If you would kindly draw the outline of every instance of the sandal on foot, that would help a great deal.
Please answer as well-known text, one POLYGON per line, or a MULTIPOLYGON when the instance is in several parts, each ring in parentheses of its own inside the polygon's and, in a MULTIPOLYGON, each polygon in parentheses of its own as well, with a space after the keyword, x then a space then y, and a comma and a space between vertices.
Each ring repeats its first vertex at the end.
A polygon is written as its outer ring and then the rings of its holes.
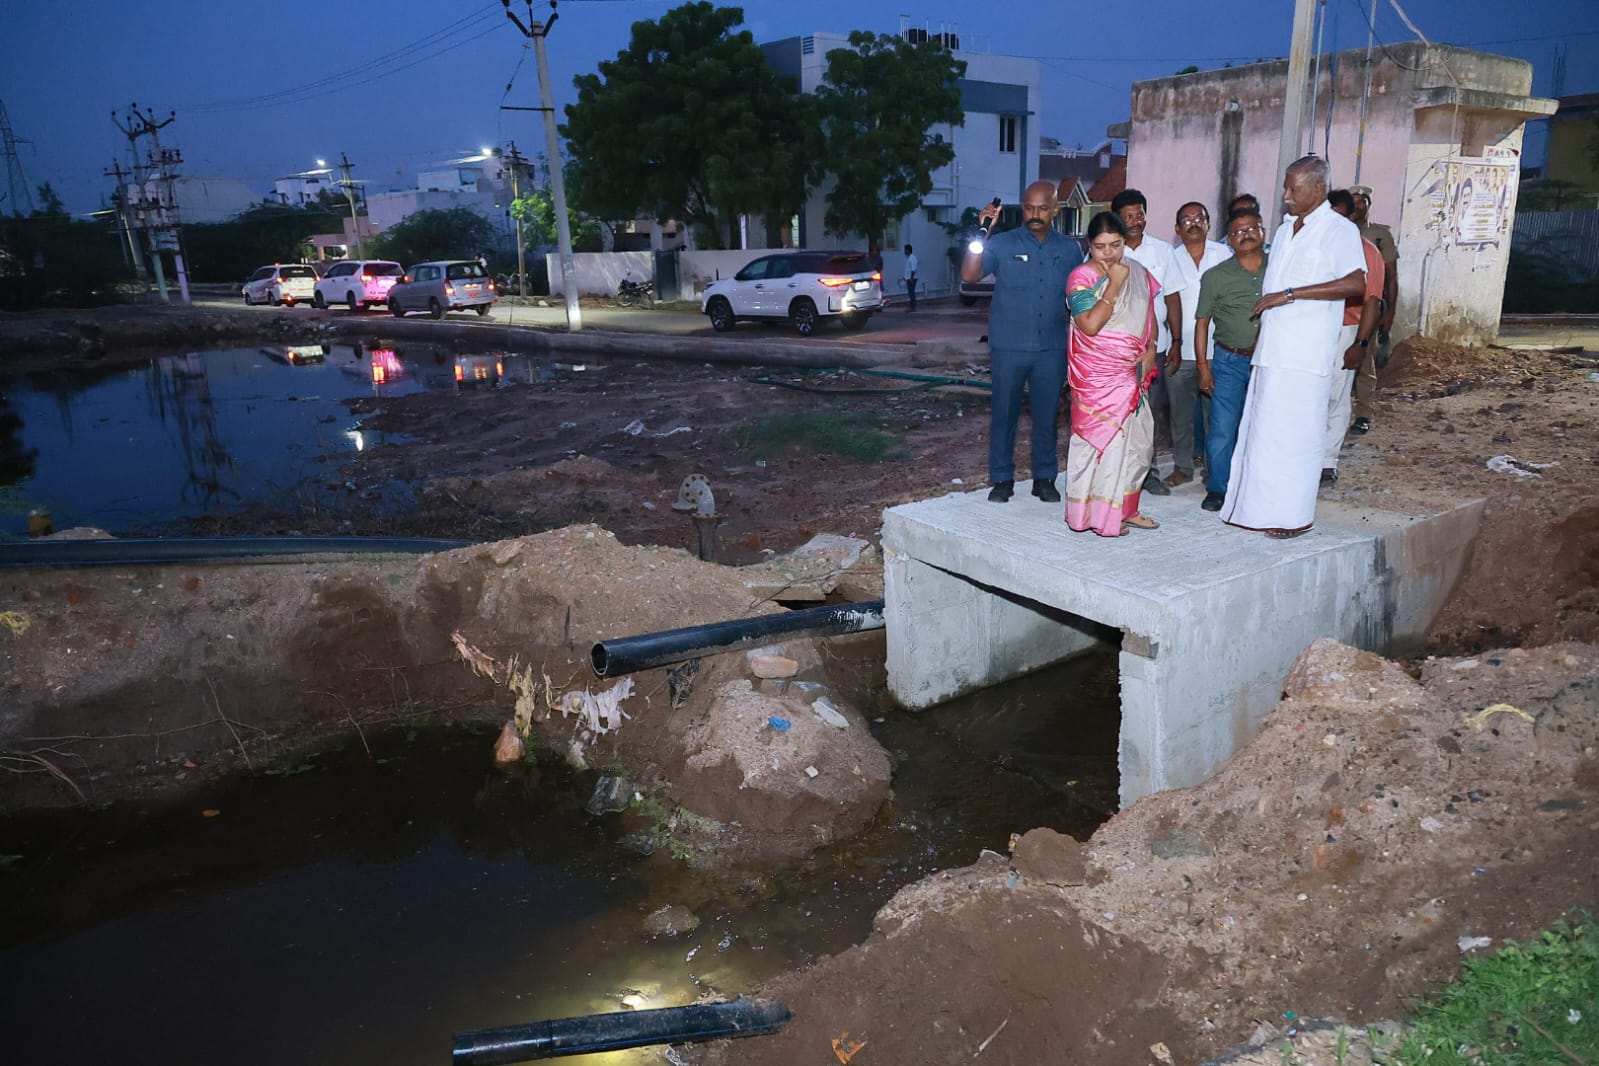
POLYGON ((1124 519, 1122 524, 1126 527, 1148 530, 1158 529, 1160 525, 1157 521, 1142 514, 1138 513, 1124 519))

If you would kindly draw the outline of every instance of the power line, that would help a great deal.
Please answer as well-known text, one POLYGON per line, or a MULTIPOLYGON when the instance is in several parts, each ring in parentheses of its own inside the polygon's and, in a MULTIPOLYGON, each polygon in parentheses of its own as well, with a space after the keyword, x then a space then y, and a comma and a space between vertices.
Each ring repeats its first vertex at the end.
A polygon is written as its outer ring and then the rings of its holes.
POLYGON ((245 97, 187 105, 185 111, 220 112, 248 110, 303 102, 346 89, 349 83, 360 80, 377 81, 398 74, 485 36, 498 28, 499 11, 493 7, 485 9, 401 47, 347 69, 304 84, 253 97, 245 97), (480 32, 448 44, 443 43, 450 38, 481 27, 480 32))

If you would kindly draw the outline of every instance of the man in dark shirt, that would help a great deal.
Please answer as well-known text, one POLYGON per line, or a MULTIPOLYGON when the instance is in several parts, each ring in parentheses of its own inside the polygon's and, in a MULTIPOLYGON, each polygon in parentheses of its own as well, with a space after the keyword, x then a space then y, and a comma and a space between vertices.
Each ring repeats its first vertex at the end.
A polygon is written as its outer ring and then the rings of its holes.
MULTIPOLYGON (((988 274, 996 275, 989 322, 992 375, 992 393, 989 459, 990 501, 1003 503, 1013 496, 1015 475, 1014 446, 1025 384, 1032 423, 1031 452, 1032 495, 1046 502, 1059 502, 1056 416, 1066 376, 1067 315, 1065 286, 1069 273, 1083 261, 1079 244, 1053 229, 1059 201, 1054 183, 1039 180, 1026 188, 1022 208, 1024 226, 991 236, 980 253, 966 252, 961 269, 962 279, 973 284, 988 274)), ((1001 209, 992 205, 982 209, 981 223, 990 225, 1001 209)))
POLYGON ((1259 330, 1259 319, 1252 317, 1255 304, 1261 297, 1267 257, 1263 249, 1263 221, 1258 209, 1239 208, 1231 215, 1226 228, 1227 244, 1233 249, 1233 257, 1206 270, 1200 277, 1200 290, 1195 317, 1195 349, 1199 392, 1211 395, 1211 417, 1207 434, 1206 495, 1200 506, 1209 511, 1219 511, 1223 506, 1251 372, 1251 359, 1259 330), (1214 357, 1208 356, 1206 343, 1214 328, 1214 357))

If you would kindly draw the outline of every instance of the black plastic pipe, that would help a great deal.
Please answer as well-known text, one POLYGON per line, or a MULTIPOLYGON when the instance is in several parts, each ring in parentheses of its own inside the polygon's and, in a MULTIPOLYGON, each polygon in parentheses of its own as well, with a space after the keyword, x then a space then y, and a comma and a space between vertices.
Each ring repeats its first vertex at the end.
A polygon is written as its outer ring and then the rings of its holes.
POLYGON ((532 1060, 614 1051, 650 1045, 699 1042, 775 1032, 790 1020, 793 1014, 778 1001, 739 999, 729 1002, 565 1018, 457 1033, 453 1039, 452 1062, 456 1066, 498 1066, 532 1060))
POLYGON ((617 676, 715 653, 729 652, 756 645, 775 637, 801 634, 835 635, 883 629, 883 600, 819 607, 596 642, 591 649, 591 666, 600 677, 617 676))
POLYGON ((30 568, 153 565, 245 560, 258 558, 320 554, 428 554, 471 546, 475 542, 443 539, 391 537, 244 537, 66 540, 0 542, 0 568, 30 568))

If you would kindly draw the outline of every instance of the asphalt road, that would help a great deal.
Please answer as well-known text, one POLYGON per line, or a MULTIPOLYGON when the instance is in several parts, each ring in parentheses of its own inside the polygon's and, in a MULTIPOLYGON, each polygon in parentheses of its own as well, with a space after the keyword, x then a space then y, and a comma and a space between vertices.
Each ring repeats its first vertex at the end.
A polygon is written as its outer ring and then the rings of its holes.
MULTIPOLYGON (((940 340, 976 341, 987 333, 987 304, 982 302, 968 308, 953 298, 920 302, 914 314, 897 305, 875 315, 862 330, 848 330, 836 322, 825 322, 815 335, 829 342, 870 346, 940 340)), ((608 304, 586 304, 581 308, 583 328, 613 332, 632 332, 685 337, 714 335, 708 321, 695 304, 685 302, 648 308, 621 308, 608 304)), ((556 300, 540 307, 536 300, 507 299, 494 304, 489 315, 480 317, 472 311, 447 314, 444 321, 462 324, 477 322, 563 330, 567 324, 564 305, 556 300)), ((321 311, 304 304, 291 308, 245 307, 239 299, 217 293, 195 293, 195 306, 249 310, 255 313, 345 319, 355 314, 363 318, 390 318, 386 309, 378 308, 354 313, 339 305, 321 311)), ((740 322, 732 336, 761 336, 802 341, 786 323, 740 322)), ((426 315, 409 315, 407 322, 430 322, 426 315)))

